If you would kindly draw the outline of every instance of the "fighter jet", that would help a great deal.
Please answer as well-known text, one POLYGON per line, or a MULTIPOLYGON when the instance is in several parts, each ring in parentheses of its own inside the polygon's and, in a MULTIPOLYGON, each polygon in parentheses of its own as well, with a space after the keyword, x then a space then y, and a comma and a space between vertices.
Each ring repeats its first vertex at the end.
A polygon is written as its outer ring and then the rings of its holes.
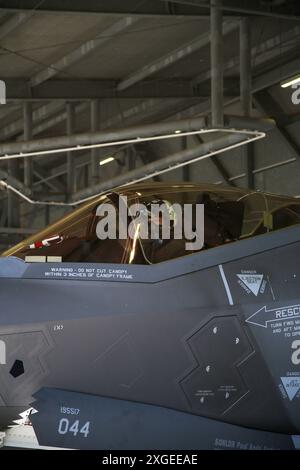
POLYGON ((40 445, 80 449, 295 449, 300 431, 300 201, 295 198, 217 185, 185 183, 147 183, 123 187, 97 196, 44 230, 4 252, 0 259, 0 423, 3 430, 31 406, 37 411, 29 417, 40 445), (169 218, 168 237, 163 232, 163 210, 155 213, 151 207, 163 206, 169 218), (114 214, 118 216, 110 228, 114 235, 109 237, 108 226, 114 214))

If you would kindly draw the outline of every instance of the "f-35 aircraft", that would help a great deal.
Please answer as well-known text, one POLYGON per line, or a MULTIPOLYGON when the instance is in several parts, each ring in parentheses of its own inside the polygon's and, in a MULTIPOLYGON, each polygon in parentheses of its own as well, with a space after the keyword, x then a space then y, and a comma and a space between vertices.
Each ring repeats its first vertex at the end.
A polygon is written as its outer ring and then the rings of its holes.
MULTIPOLYGON (((40 445, 80 449, 291 449, 297 447, 300 427, 300 201, 294 198, 214 185, 152 183, 129 186, 95 198, 62 219, 2 254, 0 262, 0 425, 3 430, 17 418, 20 412, 32 407, 37 411, 30 418, 40 445), (124 195, 130 203, 147 205, 162 200, 169 208, 176 203, 182 206, 204 204, 204 242, 200 249, 188 252, 184 237, 180 239, 173 236, 178 219, 173 216, 170 239, 143 239, 137 231, 133 238, 98 239, 99 206, 110 202, 116 208, 124 195)), ((126 224, 133 221, 129 214, 126 224)))

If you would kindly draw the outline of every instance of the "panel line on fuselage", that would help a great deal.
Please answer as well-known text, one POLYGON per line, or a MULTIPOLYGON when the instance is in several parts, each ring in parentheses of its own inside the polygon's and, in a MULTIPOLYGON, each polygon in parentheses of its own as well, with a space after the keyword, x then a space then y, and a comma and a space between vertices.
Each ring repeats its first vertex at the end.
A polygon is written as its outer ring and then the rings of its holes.
POLYGON ((234 305, 233 299, 231 293, 227 279, 222 265, 218 265, 221 276, 226 292, 228 299, 230 305, 234 305))

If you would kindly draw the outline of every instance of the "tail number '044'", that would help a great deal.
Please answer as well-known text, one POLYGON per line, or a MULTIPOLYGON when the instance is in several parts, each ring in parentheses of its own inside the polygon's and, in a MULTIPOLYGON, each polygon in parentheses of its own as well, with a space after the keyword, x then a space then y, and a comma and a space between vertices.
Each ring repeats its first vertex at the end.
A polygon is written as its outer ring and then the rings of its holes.
POLYGON ((90 423, 89 421, 84 424, 84 425, 80 424, 79 420, 77 420, 72 423, 67 419, 66 418, 62 418, 59 423, 58 429, 58 433, 62 435, 64 435, 68 433, 72 433, 75 438, 78 434, 82 434, 86 439, 90 431, 89 429, 90 427, 90 423))

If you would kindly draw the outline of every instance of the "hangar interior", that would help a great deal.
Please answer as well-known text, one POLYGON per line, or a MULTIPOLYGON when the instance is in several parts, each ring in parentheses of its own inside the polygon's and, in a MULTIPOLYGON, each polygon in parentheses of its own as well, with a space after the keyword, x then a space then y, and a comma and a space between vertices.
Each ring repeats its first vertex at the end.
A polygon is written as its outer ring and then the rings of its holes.
MULTIPOLYGON (((155 164, 167 156, 199 146, 208 136, 193 135, 115 146, 5 160, 5 155, 10 153, 10 145, 29 141, 66 136, 182 120, 210 115, 215 109, 217 121, 223 114, 255 118, 272 117, 277 124, 262 140, 162 174, 158 170, 153 179, 160 181, 206 182, 254 189, 299 197, 298 179, 300 174, 299 99, 296 88, 280 86, 299 74, 300 66, 299 52, 300 18, 299 2, 295 0, 215 1, 211 9, 210 1, 182 0, 132 0, 59 2, 46 0, 21 2, 12 0, 0 2, 1 78, 6 88, 6 104, 0 105, 0 149, 3 160, 0 164, 0 178, 34 201, 70 202, 98 192, 104 185, 107 190, 113 186, 114 178, 138 169, 150 163, 155 164)), ((2 251, 71 210, 70 206, 31 204, 15 193, 2 187, 1 196, 0 247, 2 251)), ((248 127, 240 120, 241 127, 248 127)))
MULTIPOLYGON (((0 247, 1 253, 75 209, 80 202, 120 186, 140 181, 153 181, 170 184, 183 183, 206 183, 231 189, 246 189, 300 198, 299 180, 300 174, 300 0, 67 0, 0 0, 0 247)), ((38 442, 30 426, 15 427, 0 435, 0 447, 38 447, 38 442)), ((28 414, 24 414, 18 423, 29 424, 28 414)), ((258 274, 260 284, 264 274, 258 274)))

